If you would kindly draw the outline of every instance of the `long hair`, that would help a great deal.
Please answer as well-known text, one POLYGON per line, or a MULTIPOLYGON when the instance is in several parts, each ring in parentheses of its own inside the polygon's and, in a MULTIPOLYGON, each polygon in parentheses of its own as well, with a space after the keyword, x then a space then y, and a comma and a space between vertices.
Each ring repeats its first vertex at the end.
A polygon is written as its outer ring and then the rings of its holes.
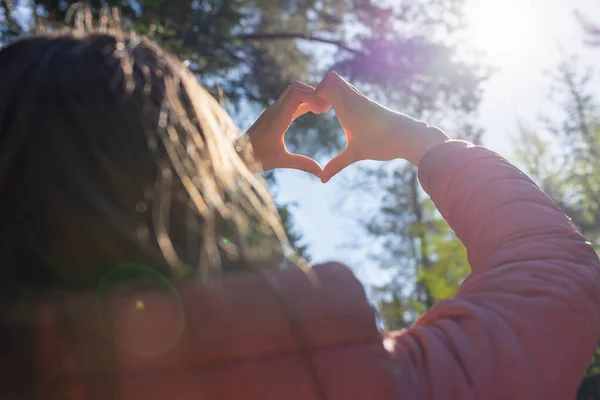
POLYGON ((209 274, 226 266, 226 261, 239 260, 253 264, 285 245, 285 235, 263 181, 249 169, 253 164, 248 145, 233 144, 240 133, 220 105, 197 81, 183 64, 146 38, 107 29, 101 31, 75 30, 25 38, 0 50, 0 221, 0 258, 13 263, 27 254, 29 267, 4 269, 3 276, 10 275, 10 282, 23 282, 32 279, 45 279, 84 284, 95 282, 117 261, 146 263, 179 274, 209 274))
MULTIPOLYGON (((224 271, 281 265, 288 247, 285 234, 264 181, 254 173, 255 166, 249 144, 234 140, 241 134, 225 112, 182 63, 148 39, 112 26, 103 15, 100 27, 91 28, 89 12, 79 12, 76 29, 49 29, 44 33, 19 40, 0 49, 0 258, 2 262, 0 289, 5 318, 10 318, 7 305, 26 298, 32 305, 45 288, 93 289, 121 264, 148 266, 172 279, 198 276, 202 279, 224 271)), ((25 323, 0 332, 4 362, 0 366, 5 381, 19 376, 25 386, 33 364, 32 335, 25 323)))

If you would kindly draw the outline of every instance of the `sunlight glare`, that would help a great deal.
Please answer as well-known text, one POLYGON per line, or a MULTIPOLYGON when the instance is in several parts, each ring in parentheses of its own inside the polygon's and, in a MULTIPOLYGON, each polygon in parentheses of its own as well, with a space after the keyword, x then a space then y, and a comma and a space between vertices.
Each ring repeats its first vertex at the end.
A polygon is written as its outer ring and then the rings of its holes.
POLYGON ((466 40, 478 50, 483 52, 488 61, 494 66, 504 66, 518 62, 528 57, 535 46, 536 16, 531 6, 531 1, 515 0, 468 0, 466 6, 466 21, 468 25, 466 33, 466 40))

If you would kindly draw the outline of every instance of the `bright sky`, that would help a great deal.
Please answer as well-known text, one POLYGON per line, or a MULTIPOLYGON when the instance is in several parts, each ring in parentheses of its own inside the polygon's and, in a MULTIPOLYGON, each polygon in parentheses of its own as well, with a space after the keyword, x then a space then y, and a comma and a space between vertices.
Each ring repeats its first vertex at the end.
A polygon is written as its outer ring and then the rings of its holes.
MULTIPOLYGON (((546 99, 550 82, 546 72, 555 70, 562 58, 561 54, 577 54, 584 65, 600 64, 600 48, 593 49, 583 46, 583 33, 574 16, 575 10, 600 22, 600 0, 467 0, 467 16, 470 26, 465 38, 475 46, 486 52, 490 63, 499 69, 484 87, 484 99, 480 109, 481 123, 486 131, 483 144, 510 159, 512 148, 510 135, 515 134, 518 119, 533 124, 541 112, 548 107, 546 99)), ((364 260, 367 251, 349 251, 344 245, 360 231, 352 215, 342 214, 338 206, 342 198, 351 195, 342 189, 343 182, 358 170, 350 167, 325 185, 304 173, 293 171, 279 172, 279 188, 275 197, 281 202, 296 202, 299 206, 293 210, 297 226, 310 246, 313 262, 339 261, 348 264, 366 284, 376 282, 381 275, 364 260)), ((595 80, 596 92, 600 94, 600 80, 595 80)))

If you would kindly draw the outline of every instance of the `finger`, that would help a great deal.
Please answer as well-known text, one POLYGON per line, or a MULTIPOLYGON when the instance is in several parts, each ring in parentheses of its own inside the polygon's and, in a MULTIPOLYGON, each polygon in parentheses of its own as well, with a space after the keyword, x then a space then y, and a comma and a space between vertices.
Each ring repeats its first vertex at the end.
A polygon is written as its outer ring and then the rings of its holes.
POLYGON ((299 107, 302 103, 309 104, 313 101, 315 94, 314 88, 309 87, 307 88, 301 85, 292 85, 288 94, 283 99, 280 105, 279 111, 284 115, 288 115, 291 119, 299 107))
POLYGON ((286 95, 287 97, 282 98, 282 104, 287 104, 291 107, 299 102, 301 111, 296 110, 291 119, 294 120, 308 112, 312 112, 316 114, 326 112, 331 108, 331 104, 327 100, 316 97, 316 89, 313 87, 300 81, 297 81, 289 87, 286 95), (309 107, 303 105, 308 103, 309 107), (312 96, 307 95, 312 92, 312 96))
POLYGON ((303 82, 299 81, 295 81, 291 86, 291 88, 294 88, 308 90, 315 92, 315 88, 303 82))
MULTIPOLYGON (((311 107, 310 111, 316 114, 326 112, 330 109, 331 105, 326 99, 318 98, 315 94, 310 102, 311 107)), ((300 81, 297 81, 291 86, 300 89, 312 90, 316 95, 316 89, 313 87, 300 81)))
POLYGON ((316 90, 316 96, 320 98, 328 100, 332 103, 341 100, 343 85, 345 82, 340 75, 333 71, 329 71, 324 77, 322 81, 317 85, 316 90))
POLYGON ((307 172, 312 174, 319 178, 321 178, 323 171, 321 167, 316 161, 311 158, 301 155, 288 153, 285 158, 282 164, 282 168, 287 168, 299 170, 307 172))
POLYGON ((324 183, 328 182, 331 178, 350 165, 355 162, 358 161, 355 155, 355 153, 347 148, 330 161, 325 167, 321 176, 321 181, 324 183))
POLYGON ((284 102, 284 101, 288 96, 291 90, 291 86, 288 86, 286 89, 279 97, 273 105, 274 106, 276 106, 284 102))
POLYGON ((307 113, 312 111, 312 107, 311 104, 303 103, 296 109, 296 110, 292 116, 292 121, 307 113))
POLYGON ((297 81, 292 84, 286 88, 286 89, 279 97, 275 103, 277 105, 284 103, 285 103, 289 96, 292 91, 296 90, 315 92, 315 88, 311 86, 300 81, 297 81))
POLYGON ((311 111, 316 114, 319 114, 328 112, 332 106, 330 101, 326 99, 319 97, 315 94, 314 100, 312 101, 311 106, 311 111))
MULTIPOLYGON (((362 95, 361 93, 346 81, 338 74, 330 70, 319 84, 316 89, 315 97, 326 100, 333 108, 338 110, 338 111, 348 104, 349 100, 362 95)), ((324 105, 328 103, 320 103, 324 105)))

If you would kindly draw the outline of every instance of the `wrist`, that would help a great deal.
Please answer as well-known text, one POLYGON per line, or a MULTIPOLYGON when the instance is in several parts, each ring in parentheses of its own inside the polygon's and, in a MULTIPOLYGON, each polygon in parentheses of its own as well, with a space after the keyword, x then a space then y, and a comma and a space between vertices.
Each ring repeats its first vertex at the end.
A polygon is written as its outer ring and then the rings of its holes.
POLYGON ((420 136, 418 134, 418 139, 415 143, 414 153, 411 160, 409 160, 414 166, 418 167, 424 155, 428 153, 433 148, 452 140, 444 131, 436 127, 428 126, 422 129, 420 136))
POLYGON ((401 154, 401 158, 405 159, 415 166, 418 166, 422 157, 432 148, 451 140, 451 138, 443 131, 436 127, 430 126, 426 123, 401 113, 394 113, 395 126, 394 130, 396 134, 400 133, 401 138, 399 141, 399 154, 401 154))

